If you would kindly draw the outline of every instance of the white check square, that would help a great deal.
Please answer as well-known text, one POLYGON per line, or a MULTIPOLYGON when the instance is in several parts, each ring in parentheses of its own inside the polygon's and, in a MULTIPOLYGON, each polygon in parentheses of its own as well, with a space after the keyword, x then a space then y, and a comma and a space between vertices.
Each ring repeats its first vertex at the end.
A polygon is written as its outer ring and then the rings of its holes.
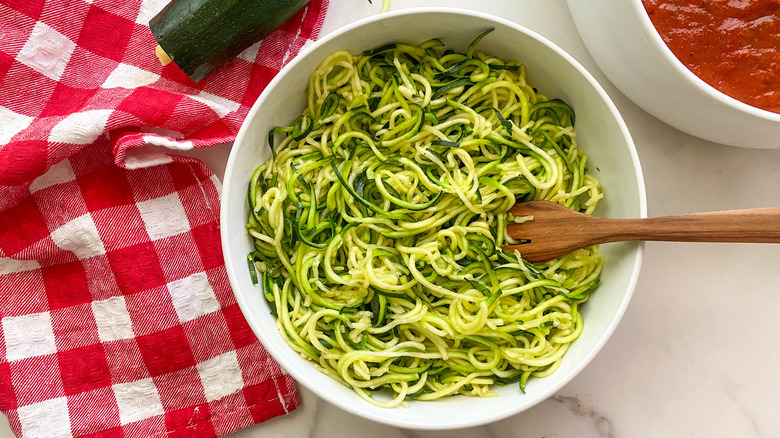
POLYGON ((260 48, 262 44, 262 40, 255 43, 241 52, 237 57, 245 60, 250 62, 254 62, 257 57, 260 48))
POLYGON ((47 172, 34 180, 33 181, 30 186, 30 191, 33 192, 59 184, 70 182, 75 180, 75 174, 71 166, 70 160, 66 159, 59 162, 51 166, 47 172))
POLYGON ((199 373, 204 389, 206 398, 209 402, 221 399, 226 396, 240 391, 243 387, 243 382, 242 373, 237 358, 236 351, 231 351, 200 363, 196 367, 199 373))
POLYGON ((37 22, 34 27, 28 39, 16 58, 20 62, 51 79, 57 81, 61 78, 76 47, 75 43, 57 31, 42 22, 37 22))
POLYGON ((6 347, 6 358, 9 362, 43 355, 56 353, 55 339, 51 322, 51 316, 49 312, 44 312, 13 317, 11 316, 2 318, 2 325, 6 347))
POLYGON ((57 246, 64 250, 73 252, 79 260, 84 259, 100 255, 105 254, 105 249, 101 240, 96 226, 90 214, 85 214, 71 221, 52 231, 51 235, 52 239, 57 246))
POLYGON ((143 25, 149 25, 149 21, 160 11, 168 4, 170 0, 142 0, 141 6, 139 9, 139 13, 135 21, 137 23, 143 25))
POLYGON ((151 378, 125 383, 112 385, 112 389, 116 398, 119 411, 121 424, 126 424, 164 414, 164 410, 156 387, 151 378))
POLYGON ((134 337, 131 318, 127 309, 124 297, 113 297, 105 300, 95 301, 91 305, 98 330, 99 338, 101 342, 108 342, 125 339, 130 339, 134 337))
POLYGON ((207 276, 204 272, 200 272, 179 280, 172 282, 167 285, 175 309, 181 322, 185 322, 193 320, 201 316, 220 310, 221 307, 209 282, 207 276))
POLYGON ((189 97, 206 105, 212 109, 220 118, 232 112, 237 111, 240 107, 239 103, 216 95, 205 92, 201 92, 197 95, 189 95, 189 97))
POLYGON ((0 129, 0 146, 8 144, 13 137, 31 124, 34 118, 17 113, 0 105, 0 125, 3 129, 0 129))
POLYGON ((152 73, 131 65, 120 63, 109 75, 101 86, 101 88, 122 88, 131 89, 149 85, 157 81, 160 77, 158 74, 152 73))
POLYGON ((40 268, 40 264, 35 260, 21 260, 8 257, 0 257, 0 275, 4 275, 8 274, 35 270, 40 268))
POLYGON ((60 397, 29 405, 18 407, 17 412, 22 431, 22 436, 32 438, 47 438, 54 437, 61 438, 72 437, 72 433, 70 427, 70 419, 66 397, 60 397))
POLYGON ((89 144, 95 141, 104 131, 109 118, 113 111, 108 109, 90 110, 70 114, 55 125, 51 130, 49 134, 48 141, 54 143, 59 142, 73 144, 89 144))
POLYGON ((136 205, 145 224, 147 232, 151 240, 157 240, 186 232, 190 229, 189 221, 180 199, 176 192, 166 196, 139 202, 136 205))

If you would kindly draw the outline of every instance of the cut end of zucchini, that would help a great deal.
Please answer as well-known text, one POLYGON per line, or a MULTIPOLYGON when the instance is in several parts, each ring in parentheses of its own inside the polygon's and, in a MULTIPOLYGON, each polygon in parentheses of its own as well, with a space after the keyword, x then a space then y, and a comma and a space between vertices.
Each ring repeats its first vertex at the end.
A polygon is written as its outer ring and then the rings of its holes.
POLYGON ((172 62, 171 56, 170 58, 168 54, 167 54, 161 46, 157 45, 155 49, 155 54, 158 58, 160 62, 164 67, 172 62))
POLYGON ((278 28, 311 0, 172 0, 149 21, 149 29, 159 45, 155 51, 163 65, 173 62, 196 83, 235 57, 248 47, 267 36, 278 28))

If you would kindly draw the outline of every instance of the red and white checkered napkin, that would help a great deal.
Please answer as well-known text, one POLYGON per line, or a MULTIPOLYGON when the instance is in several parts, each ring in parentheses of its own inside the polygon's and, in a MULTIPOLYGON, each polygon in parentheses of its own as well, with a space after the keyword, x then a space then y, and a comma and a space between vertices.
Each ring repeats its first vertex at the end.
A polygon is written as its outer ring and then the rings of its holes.
POLYGON ((314 0, 285 26, 200 83, 194 83, 172 64, 162 68, 154 54, 155 42, 146 23, 168 0, 1 0, 0 5, 0 406, 18 437, 217 437, 290 411, 300 404, 292 380, 275 364, 250 331, 234 299, 226 276, 219 240, 219 182, 201 162, 165 153, 231 142, 254 99, 278 70, 318 33, 328 0, 314 0))

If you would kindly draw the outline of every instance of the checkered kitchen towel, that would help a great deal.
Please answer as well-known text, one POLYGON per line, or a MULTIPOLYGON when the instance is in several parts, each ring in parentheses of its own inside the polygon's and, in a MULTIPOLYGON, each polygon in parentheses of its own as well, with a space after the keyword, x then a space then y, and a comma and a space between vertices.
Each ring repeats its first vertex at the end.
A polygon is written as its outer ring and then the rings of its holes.
POLYGON ((194 83, 173 64, 162 67, 153 52, 156 44, 146 24, 168 0, 0 0, 0 406, 18 437, 217 437, 287 412, 300 404, 292 380, 274 363, 251 332, 237 307, 226 277, 218 238, 219 181, 197 160, 167 154, 171 150, 187 150, 231 141, 255 98, 284 63, 317 36, 328 0, 314 0, 285 26, 200 83, 194 83))

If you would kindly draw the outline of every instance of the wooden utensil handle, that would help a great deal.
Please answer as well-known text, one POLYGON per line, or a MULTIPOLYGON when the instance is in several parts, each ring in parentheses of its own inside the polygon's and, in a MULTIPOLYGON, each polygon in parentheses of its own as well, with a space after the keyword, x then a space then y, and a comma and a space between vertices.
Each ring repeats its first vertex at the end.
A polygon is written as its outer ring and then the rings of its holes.
POLYGON ((780 207, 711 212, 640 219, 604 219, 598 226, 604 239, 601 243, 628 240, 676 241, 685 242, 734 242, 757 243, 780 243, 780 207))

